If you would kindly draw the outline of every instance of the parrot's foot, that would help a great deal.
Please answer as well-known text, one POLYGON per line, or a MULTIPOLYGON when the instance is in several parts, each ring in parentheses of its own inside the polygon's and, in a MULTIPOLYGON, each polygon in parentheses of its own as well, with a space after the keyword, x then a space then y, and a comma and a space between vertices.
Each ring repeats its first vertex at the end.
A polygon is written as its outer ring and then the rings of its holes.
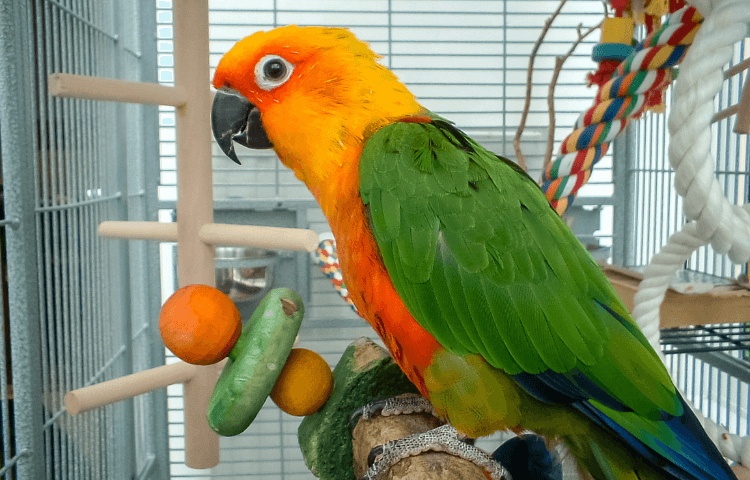
POLYGON ((368 459, 369 468, 362 480, 380 480, 390 468, 402 459, 428 451, 444 452, 467 460, 477 465, 485 471, 492 480, 512 480, 506 469, 498 463, 486 452, 463 441, 464 436, 457 431, 453 426, 447 424, 426 432, 411 435, 401 439, 389 442, 383 445, 373 448, 368 459))
POLYGON ((438 418, 433 405, 425 398, 420 395, 411 393, 406 393, 383 400, 373 402, 359 408, 351 415, 349 422, 350 431, 353 431, 357 423, 360 419, 367 420, 377 416, 406 415, 417 413, 426 413, 438 418))

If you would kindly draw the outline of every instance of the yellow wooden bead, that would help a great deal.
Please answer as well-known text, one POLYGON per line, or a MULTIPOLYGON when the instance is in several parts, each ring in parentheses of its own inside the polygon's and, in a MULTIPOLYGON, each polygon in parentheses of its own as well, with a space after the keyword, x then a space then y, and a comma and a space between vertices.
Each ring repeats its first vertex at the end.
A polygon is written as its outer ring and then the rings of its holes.
POLYGON ((333 377, 330 367, 320 355, 308 349, 294 348, 291 352, 271 392, 270 397, 282 411, 295 416, 305 416, 316 412, 326 403, 333 389, 333 377))
POLYGON ((606 17, 602 29, 601 43, 616 43, 630 45, 633 39, 634 23, 634 19, 631 17, 606 17))

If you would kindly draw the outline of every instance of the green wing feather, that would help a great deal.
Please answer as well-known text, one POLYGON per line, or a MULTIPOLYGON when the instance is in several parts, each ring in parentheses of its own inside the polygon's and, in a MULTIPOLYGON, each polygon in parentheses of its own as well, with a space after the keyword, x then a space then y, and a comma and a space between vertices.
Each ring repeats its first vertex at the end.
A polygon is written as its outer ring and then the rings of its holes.
POLYGON ((535 182, 515 164, 490 153, 442 118, 433 115, 431 123, 399 122, 380 129, 366 142, 360 165, 361 195, 370 212, 373 231, 387 269, 396 288, 415 319, 447 349, 459 355, 478 353, 490 364, 512 375, 550 371, 561 373, 580 372, 604 392, 637 413, 656 420, 664 412, 679 416, 682 408, 669 375, 590 255, 551 207, 535 182))

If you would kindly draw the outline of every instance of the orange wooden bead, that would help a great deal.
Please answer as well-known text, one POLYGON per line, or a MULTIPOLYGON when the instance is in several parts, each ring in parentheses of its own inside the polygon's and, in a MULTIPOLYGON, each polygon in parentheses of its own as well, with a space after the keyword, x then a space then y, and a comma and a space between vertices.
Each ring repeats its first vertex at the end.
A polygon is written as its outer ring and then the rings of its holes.
POLYGON ((216 288, 205 285, 194 284, 178 289, 162 306, 159 322, 160 332, 165 345, 177 356, 186 362, 199 365, 209 365, 220 361, 227 356, 241 334, 242 326, 239 310, 231 299, 216 288))

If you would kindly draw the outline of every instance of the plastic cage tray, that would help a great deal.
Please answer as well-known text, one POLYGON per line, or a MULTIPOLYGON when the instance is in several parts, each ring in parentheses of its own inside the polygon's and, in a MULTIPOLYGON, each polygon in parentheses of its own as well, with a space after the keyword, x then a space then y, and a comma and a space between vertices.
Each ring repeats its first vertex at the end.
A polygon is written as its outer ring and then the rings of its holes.
POLYGON ((734 323, 732 324, 722 324, 700 325, 685 327, 665 329, 661 330, 661 340, 662 350, 665 355, 673 354, 703 352, 712 352, 750 350, 750 327, 744 323, 734 323))

